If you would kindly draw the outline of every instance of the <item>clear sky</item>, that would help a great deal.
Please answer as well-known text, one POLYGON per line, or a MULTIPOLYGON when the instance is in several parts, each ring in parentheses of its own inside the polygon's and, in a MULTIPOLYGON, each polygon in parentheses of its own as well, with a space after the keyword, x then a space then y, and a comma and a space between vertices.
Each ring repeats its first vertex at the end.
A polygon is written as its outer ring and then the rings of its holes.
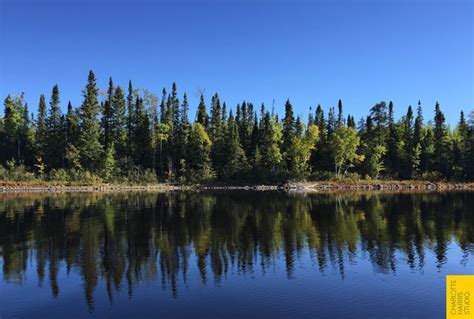
POLYGON ((420 0, 344 1, 206 1, 58 0, 0 0, 1 45, 0 56, 0 95, 2 99, 8 94, 17 94, 24 91, 31 110, 36 111, 39 95, 44 92, 49 100, 53 84, 59 84, 63 110, 70 99, 76 107, 82 102, 81 91, 85 85, 89 68, 95 71, 100 88, 106 88, 109 76, 113 77, 115 83, 125 87, 131 78, 135 86, 160 94, 163 87, 170 87, 175 80, 181 94, 186 90, 190 99, 193 115, 197 104, 197 92, 204 90, 209 108, 211 94, 217 92, 231 107, 245 99, 259 105, 263 102, 270 108, 275 99, 275 109, 282 114, 285 98, 290 98, 297 112, 306 118, 309 106, 320 103, 327 112, 328 106, 336 106, 339 98, 343 101, 345 115, 352 112, 357 118, 366 114, 371 106, 381 100, 393 100, 398 116, 405 112, 409 104, 415 105, 420 98, 425 109, 425 118, 432 117, 434 104, 438 100, 450 124, 458 121, 460 109, 468 111, 474 108, 474 1, 453 0, 439 1, 420 0))

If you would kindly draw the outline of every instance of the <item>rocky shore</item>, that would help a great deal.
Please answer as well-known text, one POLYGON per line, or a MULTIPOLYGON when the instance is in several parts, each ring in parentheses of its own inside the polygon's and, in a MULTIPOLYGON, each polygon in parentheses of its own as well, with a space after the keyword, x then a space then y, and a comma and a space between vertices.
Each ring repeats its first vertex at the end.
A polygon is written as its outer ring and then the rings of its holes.
POLYGON ((94 185, 46 185, 48 184, 40 185, 19 185, 1 184, 0 182, 0 193, 5 193, 9 192, 22 193, 45 192, 57 193, 66 192, 111 192, 134 191, 166 191, 187 190, 194 189, 190 186, 161 184, 145 185, 122 185, 116 184, 112 185, 108 184, 94 185))
POLYGON ((278 185, 264 185, 242 186, 226 186, 218 185, 202 186, 201 189, 216 190, 273 190, 296 191, 306 192, 317 191, 414 191, 416 190, 421 191, 464 190, 474 190, 474 183, 460 183, 438 182, 412 181, 361 181, 359 182, 296 182, 294 183, 290 182, 278 185))
POLYGON ((44 192, 110 192, 133 191, 172 191, 195 190, 255 190, 260 191, 277 190, 293 192, 345 191, 437 191, 460 190, 474 190, 474 183, 429 182, 421 181, 369 181, 347 182, 333 182, 325 181, 323 182, 289 182, 278 185, 193 185, 195 186, 166 184, 138 185, 105 184, 95 185, 60 185, 38 184, 28 184, 0 182, 0 193, 12 192, 19 193, 44 192))

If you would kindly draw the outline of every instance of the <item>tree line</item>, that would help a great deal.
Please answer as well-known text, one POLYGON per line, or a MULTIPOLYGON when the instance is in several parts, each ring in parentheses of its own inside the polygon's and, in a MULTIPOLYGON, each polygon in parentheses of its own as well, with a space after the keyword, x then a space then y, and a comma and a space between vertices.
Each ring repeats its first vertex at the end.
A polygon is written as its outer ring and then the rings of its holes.
POLYGON ((307 120, 295 115, 290 100, 286 100, 284 118, 262 105, 258 107, 246 101, 229 110, 217 93, 211 97, 210 111, 202 94, 194 120, 190 120, 188 99, 185 93, 180 99, 174 82, 169 93, 164 87, 161 99, 147 91, 134 88, 130 80, 127 89, 115 85, 111 77, 107 91, 100 92, 94 73, 90 70, 81 106, 75 107, 69 101, 66 113, 62 113, 59 87, 55 84, 48 104, 44 95, 40 96, 37 114, 31 114, 23 96, 7 96, 4 102, 4 114, 0 121, 0 178, 13 180, 44 179, 63 181, 157 182, 162 181, 181 183, 230 182, 277 182, 290 180, 344 178, 359 179, 364 178, 473 180, 474 176, 474 110, 468 120, 462 111, 459 121, 454 128, 448 126, 440 106, 436 102, 434 119, 425 122, 420 100, 415 111, 410 105, 404 116, 395 121, 393 103, 380 102, 371 107, 369 115, 356 122, 353 115, 344 116, 342 100, 326 114, 320 105, 310 111, 307 120))

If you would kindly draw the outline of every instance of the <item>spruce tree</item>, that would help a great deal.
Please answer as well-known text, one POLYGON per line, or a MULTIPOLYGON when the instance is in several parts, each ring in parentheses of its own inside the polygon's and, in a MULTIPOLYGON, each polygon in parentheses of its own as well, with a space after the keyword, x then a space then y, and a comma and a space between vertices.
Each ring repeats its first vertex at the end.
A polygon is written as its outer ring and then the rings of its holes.
POLYGON ((104 104, 102 115, 102 119, 101 124, 103 132, 103 146, 106 151, 113 142, 112 134, 111 125, 113 114, 112 107, 114 92, 114 87, 113 82, 111 76, 109 79, 109 86, 107 92, 107 99, 104 104))
POLYGON ((405 116, 403 120, 403 139, 404 143, 403 152, 403 163, 402 168, 401 177, 405 179, 411 179, 415 170, 419 163, 418 162, 419 151, 415 147, 414 141, 413 122, 413 111, 411 105, 410 105, 405 116))
POLYGON ((110 132, 110 141, 114 144, 115 150, 115 154, 118 159, 124 159, 127 155, 127 126, 126 105, 124 93, 121 87, 117 86, 113 93, 111 100, 110 132))
POLYGON ((288 98, 285 104, 285 116, 283 120, 283 138, 282 151, 283 153, 287 152, 290 148, 292 144, 296 134, 295 129, 295 120, 292 106, 289 99, 288 98))
POLYGON ((390 100, 388 108, 388 130, 389 130, 387 142, 386 141, 387 146, 386 161, 385 159, 386 164, 386 168, 388 172, 392 177, 396 177, 399 173, 400 163, 400 159, 398 146, 400 142, 399 131, 396 124, 394 119, 394 115, 393 102, 390 100))
POLYGON ((337 124, 335 116, 335 112, 334 107, 330 107, 330 109, 328 115, 327 126, 328 138, 331 137, 335 130, 337 124))
POLYGON ((200 95, 200 100, 197 111, 196 119, 196 123, 200 123, 204 128, 207 128, 208 122, 208 116, 207 114, 205 102, 203 94, 200 95))
POLYGON ((276 124, 272 122, 272 118, 269 112, 266 112, 263 120, 262 129, 258 145, 258 153, 260 153, 260 156, 255 155, 256 159, 258 156, 260 160, 256 160, 256 164, 258 169, 257 174, 264 180, 271 179, 279 172, 279 168, 281 163, 283 159, 279 146, 278 139, 276 135, 276 124))
POLYGON ((36 148, 38 157, 40 161, 44 161, 46 150, 47 127, 46 126, 46 102, 44 94, 40 95, 38 110, 38 114, 36 124, 36 148))
POLYGON ((338 113, 337 126, 340 126, 345 124, 344 121, 343 112, 342 101, 343 100, 339 99, 338 104, 338 113))
POLYGON ((54 85, 52 92, 52 95, 50 103, 50 107, 48 115, 46 119, 46 128, 45 151, 45 162, 48 167, 53 168, 58 168, 64 166, 65 146, 65 129, 63 125, 60 104, 59 90, 58 85, 54 85))
POLYGON ((88 77, 88 82, 85 90, 83 94, 84 100, 80 108, 79 116, 80 122, 80 132, 78 140, 78 149, 82 166, 87 170, 97 172, 100 167, 102 155, 103 155, 103 148, 100 142, 100 124, 98 118, 99 113, 98 90, 94 73, 90 70, 88 77))
POLYGON ((130 159, 134 158, 133 157, 133 148, 132 150, 133 144, 133 134, 134 126, 133 128, 134 120, 135 109, 134 102, 134 93, 132 83, 130 79, 128 85, 127 106, 127 157, 130 159))
POLYGON ((434 153, 435 167, 438 172, 443 176, 445 176, 447 172, 447 158, 446 131, 445 116, 441 110, 438 101, 435 106, 434 129, 434 153))
POLYGON ((314 117, 312 112, 312 108, 310 105, 309 109, 308 118, 308 126, 315 124, 314 121, 314 117))
POLYGON ((237 125, 231 112, 228 123, 227 127, 228 127, 227 133, 225 136, 225 151, 224 149, 225 157, 224 156, 225 162, 223 169, 223 177, 228 180, 234 180, 240 178, 245 175, 248 168, 248 164, 246 156, 244 151, 240 143, 239 134, 238 130, 237 125))

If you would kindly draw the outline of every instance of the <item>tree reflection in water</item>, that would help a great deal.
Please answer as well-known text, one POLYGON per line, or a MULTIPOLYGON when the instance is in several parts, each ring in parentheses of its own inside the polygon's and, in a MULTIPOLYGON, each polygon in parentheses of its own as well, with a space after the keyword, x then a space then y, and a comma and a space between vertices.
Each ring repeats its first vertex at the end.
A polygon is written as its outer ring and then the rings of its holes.
POLYGON ((391 194, 385 193, 289 194, 273 192, 226 192, 216 193, 198 192, 178 193, 84 193, 12 195, 4 194, 0 203, 0 255, 3 260, 4 281, 22 283, 29 263, 34 261, 40 286, 47 281, 55 298, 61 294, 61 283, 57 279, 60 268, 80 272, 84 286, 85 300, 92 311, 94 306, 94 291, 99 281, 104 281, 111 303, 116 290, 127 289, 131 298, 136 286, 143 282, 160 280, 164 289, 169 289, 174 297, 178 296, 178 280, 187 281, 189 268, 197 266, 203 285, 211 281, 218 285, 231 270, 243 275, 253 274, 256 268, 264 273, 272 268, 277 259, 284 261, 287 277, 291 279, 299 255, 305 250, 309 252, 321 272, 335 268, 343 278, 347 264, 356 262, 360 254, 367 255, 376 272, 396 273, 398 263, 407 263, 413 271, 423 271, 426 250, 431 250, 436 256, 437 267, 442 268, 446 260, 447 246, 453 239, 463 251, 462 261, 466 262, 474 252, 474 194, 464 192, 391 194), (197 265, 190 265, 192 259, 197 265))

